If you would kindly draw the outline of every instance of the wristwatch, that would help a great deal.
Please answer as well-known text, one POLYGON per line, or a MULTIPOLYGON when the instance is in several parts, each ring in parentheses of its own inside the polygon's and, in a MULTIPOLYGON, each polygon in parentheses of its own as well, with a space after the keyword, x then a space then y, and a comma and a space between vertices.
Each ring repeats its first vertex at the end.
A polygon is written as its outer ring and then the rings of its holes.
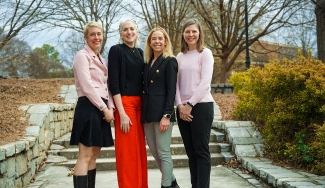
POLYGON ((192 103, 188 102, 186 103, 193 108, 194 106, 192 103))
POLYGON ((171 118, 171 114, 164 114, 163 117, 170 119, 171 118))

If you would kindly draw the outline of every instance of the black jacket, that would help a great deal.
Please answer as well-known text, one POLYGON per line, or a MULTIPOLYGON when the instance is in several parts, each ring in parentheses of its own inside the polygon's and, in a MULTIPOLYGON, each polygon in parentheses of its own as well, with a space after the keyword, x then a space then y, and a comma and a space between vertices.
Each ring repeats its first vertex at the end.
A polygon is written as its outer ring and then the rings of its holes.
POLYGON ((177 75, 178 69, 178 64, 176 58, 172 57, 163 58, 162 55, 157 58, 150 70, 149 69, 150 64, 146 64, 144 69, 143 76, 143 85, 142 106, 141 121, 142 123, 159 122, 164 114, 172 114, 170 121, 175 123, 175 114, 174 105, 176 90, 177 75))

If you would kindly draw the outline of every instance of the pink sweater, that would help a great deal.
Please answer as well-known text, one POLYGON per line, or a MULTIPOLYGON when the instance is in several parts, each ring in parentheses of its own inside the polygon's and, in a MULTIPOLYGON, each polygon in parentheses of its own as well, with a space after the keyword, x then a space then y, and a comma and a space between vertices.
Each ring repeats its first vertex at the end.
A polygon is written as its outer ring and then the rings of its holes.
POLYGON ((85 48, 81 50, 75 55, 73 63, 73 67, 75 82, 76 90, 79 97, 86 96, 98 109, 102 110, 106 108, 106 107, 110 108, 114 108, 113 98, 112 98, 111 94, 108 90, 108 83, 107 85, 108 77, 108 71, 106 62, 100 55, 100 60, 88 45, 85 45, 85 48), (108 104, 105 104, 101 98, 108 100, 108 104))
POLYGON ((186 104, 186 102, 190 102, 194 105, 201 102, 213 102, 213 98, 210 92, 211 88, 211 84, 212 76, 213 72, 214 62, 213 56, 211 50, 204 48, 204 50, 200 53, 196 50, 189 51, 185 54, 181 52, 177 55, 177 59, 179 64, 178 78, 177 82, 176 95, 176 105, 182 104, 186 104))

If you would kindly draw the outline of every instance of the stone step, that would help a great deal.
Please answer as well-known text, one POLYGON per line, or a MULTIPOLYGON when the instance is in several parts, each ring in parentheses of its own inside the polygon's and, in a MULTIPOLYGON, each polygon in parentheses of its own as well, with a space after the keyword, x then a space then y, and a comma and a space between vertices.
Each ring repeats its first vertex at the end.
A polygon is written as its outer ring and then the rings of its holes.
MULTIPOLYGON (((99 171, 103 171, 116 170, 115 158, 98 158, 96 162, 96 169, 99 171)), ((173 160, 174 168, 185 167, 189 166, 188 165, 188 159, 186 155, 174 155, 172 156, 173 160)), ((211 162, 212 166, 218 165, 219 164, 225 161, 225 159, 223 155, 218 153, 211 153, 211 162)), ((70 168, 74 168, 76 161, 76 159, 72 159, 67 162, 54 164, 57 165, 62 166, 66 166, 70 168)), ((157 168, 156 162, 152 156, 147 156, 148 162, 148 168, 151 169, 157 168)))
MULTIPOLYGON (((77 148, 78 146, 76 145, 72 146, 69 144, 70 140, 70 137, 71 133, 69 133, 65 135, 56 140, 53 141, 53 144, 56 144, 61 145, 66 148, 77 148)), ((221 143, 225 141, 226 139, 225 134, 212 129, 211 131, 210 142, 214 142, 221 143)), ((172 133, 172 144, 182 144, 183 142, 183 141, 180 134, 178 126, 176 126, 174 125, 172 133)), ((114 134, 114 128, 112 128, 113 138, 115 137, 114 134)), ((115 139, 114 140, 115 142, 115 139)))
MULTIPOLYGON (((217 143, 211 142, 209 145, 211 154, 212 153, 215 153, 228 152, 230 147, 229 148, 229 144, 223 143, 217 143)), ((59 155, 68 159, 77 159, 78 149, 79 148, 70 148, 66 149, 63 149, 58 152, 59 155)), ((99 158, 114 158, 115 156, 115 147, 104 147, 106 148, 102 148, 101 151, 99 158)), ((171 151, 172 155, 185 155, 186 153, 185 149, 183 144, 171 144, 171 151)), ((151 154, 148 146, 146 146, 147 150, 147 155, 150 156, 151 154)))

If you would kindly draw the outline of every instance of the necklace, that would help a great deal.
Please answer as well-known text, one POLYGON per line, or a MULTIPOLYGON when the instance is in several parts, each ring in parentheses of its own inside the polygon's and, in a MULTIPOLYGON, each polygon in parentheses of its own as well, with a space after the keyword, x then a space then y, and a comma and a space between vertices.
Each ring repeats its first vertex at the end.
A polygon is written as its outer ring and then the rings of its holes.
POLYGON ((132 47, 129 47, 132 52, 135 52, 135 47, 131 48, 132 47))

